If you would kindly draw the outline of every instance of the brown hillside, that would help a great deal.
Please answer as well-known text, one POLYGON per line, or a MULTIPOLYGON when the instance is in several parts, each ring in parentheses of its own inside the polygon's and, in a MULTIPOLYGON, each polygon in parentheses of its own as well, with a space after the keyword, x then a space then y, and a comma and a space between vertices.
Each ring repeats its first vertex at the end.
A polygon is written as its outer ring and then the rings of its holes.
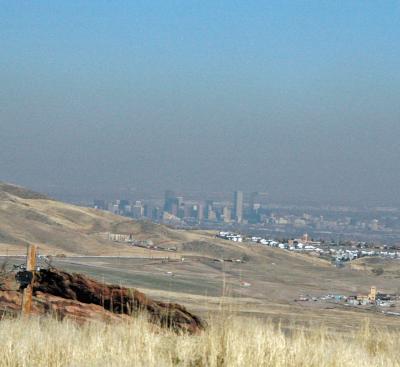
POLYGON ((0 183, 0 254, 5 252, 12 253, 20 252, 29 244, 33 243, 38 245, 44 252, 52 254, 111 255, 119 253, 130 254, 131 248, 125 244, 114 243, 102 238, 98 233, 105 232, 131 234, 138 239, 149 239, 156 243, 174 242, 185 241, 187 237, 181 232, 172 230, 164 226, 148 223, 135 221, 106 212, 64 203, 49 198, 44 195, 10 184, 0 183))

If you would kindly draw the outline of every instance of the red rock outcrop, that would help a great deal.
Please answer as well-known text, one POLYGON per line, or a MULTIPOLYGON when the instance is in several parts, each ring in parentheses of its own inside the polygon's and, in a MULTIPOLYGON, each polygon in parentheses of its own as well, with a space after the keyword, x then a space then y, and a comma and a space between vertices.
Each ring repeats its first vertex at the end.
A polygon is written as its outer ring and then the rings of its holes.
MULTIPOLYGON (((31 314, 37 316, 49 314, 60 320, 67 318, 71 319, 81 324, 89 320, 93 321, 116 322, 116 321, 129 320, 129 316, 125 315, 115 314, 106 310, 100 306, 92 304, 86 304, 76 301, 54 296, 40 292, 38 292, 33 298, 31 314)), ((16 316, 20 314, 22 299, 22 294, 18 291, 0 291, 0 315, 16 316)))
MULTIPOLYGON (((180 331, 192 333, 197 333, 204 328, 204 323, 200 318, 187 311, 185 307, 178 304, 160 302, 151 299, 144 294, 136 290, 115 285, 103 284, 84 275, 78 274, 73 274, 53 269, 43 269, 36 273, 33 285, 33 299, 32 314, 53 314, 62 319, 66 317, 76 319, 79 323, 88 320, 96 320, 109 321, 126 320, 141 311, 147 312, 150 321, 158 325, 180 331)), ((8 289, 0 288, 0 311, 12 314, 19 312, 21 301, 21 293, 8 289)))

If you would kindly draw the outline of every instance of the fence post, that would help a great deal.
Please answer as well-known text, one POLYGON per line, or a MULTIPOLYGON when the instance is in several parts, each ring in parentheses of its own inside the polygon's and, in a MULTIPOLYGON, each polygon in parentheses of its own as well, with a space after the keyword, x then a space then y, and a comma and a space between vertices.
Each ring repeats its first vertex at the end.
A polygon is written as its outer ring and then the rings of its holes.
POLYGON ((27 253, 27 260, 26 271, 31 272, 32 272, 32 279, 31 284, 30 284, 25 288, 23 292, 22 305, 22 315, 28 316, 31 312, 32 300, 33 286, 34 276, 36 268, 36 251, 37 249, 35 245, 29 245, 27 253))

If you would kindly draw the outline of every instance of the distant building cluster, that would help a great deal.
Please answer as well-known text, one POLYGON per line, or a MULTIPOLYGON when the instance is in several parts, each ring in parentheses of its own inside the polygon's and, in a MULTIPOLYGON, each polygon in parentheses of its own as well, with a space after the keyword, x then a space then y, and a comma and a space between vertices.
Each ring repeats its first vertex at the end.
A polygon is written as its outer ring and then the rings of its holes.
POLYGON ((359 307, 376 313, 377 311, 389 316, 400 316, 400 294, 390 294, 379 292, 375 286, 372 286, 370 290, 369 294, 356 294, 350 295, 334 294, 330 294, 319 296, 301 295, 294 301, 301 302, 305 305, 307 304, 312 305, 318 303, 327 303, 333 306, 339 304, 347 306, 359 307), (391 311, 387 311, 384 309, 391 309, 391 311))
MULTIPOLYGON (((134 200, 120 199, 108 201, 104 200, 95 200, 93 206, 98 209, 106 210, 116 214, 126 216, 140 220, 145 219, 179 228, 218 230, 231 232, 239 230, 258 237, 268 237, 272 238, 287 237, 295 238, 306 232, 315 238, 326 241, 339 241, 343 239, 354 241, 365 241, 371 243, 400 244, 400 209, 387 207, 367 208, 355 208, 343 206, 313 206, 279 205, 271 203, 266 193, 260 192, 245 192, 238 190, 230 194, 218 193, 198 198, 189 194, 185 197, 171 190, 166 190, 163 196, 148 198, 139 197, 134 200)), ((337 256, 352 258, 353 254, 346 252, 337 256)), ((308 243, 306 249, 312 251, 311 246, 319 247, 308 243)), ((364 250, 370 252, 373 250, 364 250)))
POLYGON ((126 243, 137 246, 143 245, 144 246, 152 246, 154 245, 152 240, 139 240, 134 237, 133 234, 125 234, 106 232, 101 232, 97 234, 100 238, 114 242, 125 243, 126 243))
POLYGON ((221 231, 215 236, 218 238, 224 239, 226 240, 230 240, 236 242, 243 242, 243 237, 239 234, 237 234, 229 232, 225 232, 221 231))
POLYGON ((241 224, 252 222, 254 223, 259 222, 261 205, 258 201, 259 193, 251 193, 247 202, 244 201, 244 195, 243 191, 234 191, 231 202, 217 202, 212 200, 196 201, 191 200, 185 201, 183 196, 179 196, 170 190, 166 190, 163 204, 159 205, 153 205, 139 201, 132 202, 128 200, 121 199, 108 202, 104 200, 94 200, 94 207, 103 210, 107 210, 115 214, 123 215, 138 219, 147 218, 156 221, 175 224, 185 224, 190 225, 202 223, 216 223, 220 222, 228 224, 233 223, 241 224))
MULTIPOLYGON (((390 233, 394 231, 376 218, 368 219, 350 215, 337 218, 331 215, 326 218, 322 215, 303 213, 295 214, 272 209, 266 205, 266 194, 254 192, 245 195, 243 191, 234 191, 231 201, 197 200, 184 200, 183 196, 176 195, 174 191, 166 190, 163 202, 158 201, 157 203, 141 200, 133 201, 122 199, 112 201, 100 200, 93 201, 95 208, 109 211, 113 213, 139 219, 146 218, 158 222, 185 226, 202 225, 225 224, 252 225, 267 226, 278 231, 284 228, 290 228, 294 230, 304 230, 325 233, 344 231, 362 231, 390 233)), ((395 222, 398 223, 398 217, 395 222)))
POLYGON ((248 220, 253 213, 254 209, 254 205, 250 204, 249 210, 245 213, 244 195, 242 191, 235 191, 233 194, 233 198, 232 202, 216 202, 212 200, 206 200, 201 202, 191 201, 184 201, 183 196, 176 196, 173 191, 169 190, 165 192, 164 205, 163 212, 164 210, 163 220, 164 222, 181 220, 184 224, 207 223, 207 222, 214 223, 220 222, 223 223, 235 223, 240 224, 248 220))
POLYGON ((308 234, 304 234, 301 238, 290 239, 283 241, 254 236, 249 237, 233 232, 221 231, 215 235, 218 238, 238 242, 256 243, 271 247, 276 247, 284 250, 310 253, 316 256, 323 257, 331 260, 338 265, 341 263, 354 260, 358 258, 373 256, 396 259, 400 257, 400 252, 399 248, 395 246, 379 245, 370 245, 364 242, 348 242, 338 243, 315 241, 310 238, 308 234))
POLYGON ((220 231, 215 237, 236 242, 241 242, 245 241, 248 242, 257 243, 271 247, 275 247, 292 251, 313 251, 322 253, 325 251, 318 247, 322 245, 320 241, 314 241, 309 238, 308 234, 304 234, 301 239, 292 239, 284 242, 255 236, 249 237, 244 236, 240 234, 229 232, 220 231))
POLYGON ((144 205, 142 201, 138 201, 132 202, 128 200, 120 199, 111 201, 101 200, 94 200, 94 208, 102 210, 106 210, 111 212, 114 214, 127 216, 138 219, 145 217, 151 218, 152 214, 149 210, 148 206, 144 205))
POLYGON ((312 215, 307 213, 297 214, 286 214, 272 213, 269 215, 261 217, 261 222, 275 227, 276 228, 288 226, 299 229, 312 229, 316 231, 334 232, 337 231, 371 231, 376 232, 381 231, 385 231, 385 225, 377 219, 367 219, 348 216, 336 218, 332 216, 330 212, 330 218, 326 218, 322 215, 312 215))

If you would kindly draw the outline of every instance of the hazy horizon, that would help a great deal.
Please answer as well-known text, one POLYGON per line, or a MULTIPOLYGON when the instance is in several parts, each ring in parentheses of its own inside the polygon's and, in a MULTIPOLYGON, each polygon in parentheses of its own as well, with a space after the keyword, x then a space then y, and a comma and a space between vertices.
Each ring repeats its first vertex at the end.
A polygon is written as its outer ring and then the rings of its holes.
POLYGON ((268 192, 272 201, 299 201, 400 205, 400 173, 398 162, 400 155, 400 4, 397 0, 380 3, 372 1, 304 2, 286 1, 258 2, 130 1, 68 2, 0 2, 0 41, 3 49, 0 58, 0 180, 12 182, 44 192, 63 192, 67 195, 93 193, 97 196, 129 190, 141 192, 160 192, 169 188, 182 192, 230 192, 235 190, 268 192))

